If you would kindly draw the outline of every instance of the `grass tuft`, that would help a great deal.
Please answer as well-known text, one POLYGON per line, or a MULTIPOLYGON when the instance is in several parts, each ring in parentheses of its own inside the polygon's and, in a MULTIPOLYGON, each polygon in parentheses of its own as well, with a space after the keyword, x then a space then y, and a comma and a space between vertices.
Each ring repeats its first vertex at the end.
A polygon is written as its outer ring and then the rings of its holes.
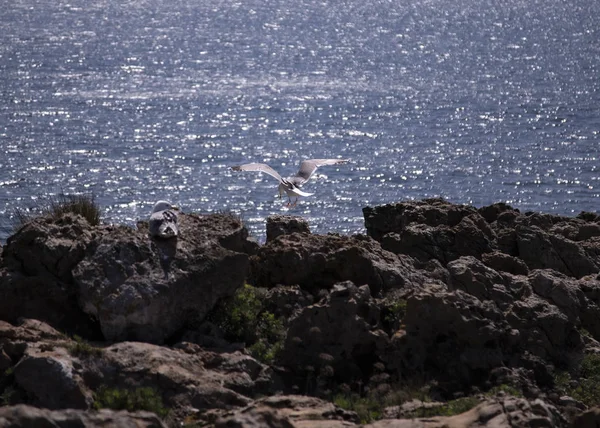
POLYGON ((101 213, 93 195, 66 195, 63 193, 49 198, 45 205, 38 206, 31 209, 14 209, 14 215, 13 230, 15 231, 35 218, 41 216, 48 216, 56 220, 66 213, 71 213, 80 215, 86 219, 90 225, 95 226, 99 225, 101 220, 101 213))
POLYGON ((432 407, 422 407, 415 410, 410 416, 414 418, 441 416, 454 416, 468 411, 477 406, 481 401, 475 397, 463 397, 449 401, 440 406, 432 407))
POLYGON ((74 342, 68 345, 67 349, 71 355, 79 357, 94 356, 101 356, 103 353, 103 349, 91 345, 76 334, 73 338, 74 342))

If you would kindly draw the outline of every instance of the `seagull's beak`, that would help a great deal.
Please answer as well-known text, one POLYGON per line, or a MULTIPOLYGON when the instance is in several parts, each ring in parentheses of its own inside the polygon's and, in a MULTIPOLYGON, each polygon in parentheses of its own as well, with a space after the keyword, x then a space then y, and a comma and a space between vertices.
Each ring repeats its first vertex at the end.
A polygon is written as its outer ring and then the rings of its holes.
POLYGON ((178 211, 180 211, 180 207, 176 206, 171 206, 171 209, 178 211))

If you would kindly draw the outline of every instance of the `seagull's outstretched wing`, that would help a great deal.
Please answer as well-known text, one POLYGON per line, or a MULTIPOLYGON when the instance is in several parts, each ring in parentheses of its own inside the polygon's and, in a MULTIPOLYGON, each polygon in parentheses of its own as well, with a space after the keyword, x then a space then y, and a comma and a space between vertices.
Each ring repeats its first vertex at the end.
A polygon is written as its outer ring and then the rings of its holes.
POLYGON ((295 177, 296 177, 302 180, 295 180, 295 184, 298 185, 302 184, 310 179, 310 178, 318 167, 322 166, 329 165, 343 164, 348 162, 348 159, 310 159, 301 161, 300 168, 295 177))
POLYGON ((281 184, 282 178, 279 173, 277 173, 274 169, 269 166, 265 164, 259 163, 251 163, 232 167, 232 170, 237 171, 256 171, 263 172, 277 179, 281 184))

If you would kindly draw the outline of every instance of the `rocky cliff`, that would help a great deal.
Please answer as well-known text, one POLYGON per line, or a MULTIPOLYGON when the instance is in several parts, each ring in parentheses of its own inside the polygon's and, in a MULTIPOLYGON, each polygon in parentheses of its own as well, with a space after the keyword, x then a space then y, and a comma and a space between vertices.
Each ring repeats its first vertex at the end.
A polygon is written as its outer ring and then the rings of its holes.
POLYGON ((83 217, 67 213, 57 218, 39 217, 24 225, 10 237, 0 253, 0 427, 55 426, 160 427, 164 426, 267 427, 443 427, 598 426, 600 393, 600 216, 587 212, 573 218, 522 212, 503 203, 477 209, 435 199, 364 208, 366 235, 311 234, 305 220, 278 215, 268 219, 268 242, 261 247, 252 241, 239 218, 226 214, 180 216, 180 236, 166 240, 151 239, 144 221, 135 228, 88 224, 83 217))

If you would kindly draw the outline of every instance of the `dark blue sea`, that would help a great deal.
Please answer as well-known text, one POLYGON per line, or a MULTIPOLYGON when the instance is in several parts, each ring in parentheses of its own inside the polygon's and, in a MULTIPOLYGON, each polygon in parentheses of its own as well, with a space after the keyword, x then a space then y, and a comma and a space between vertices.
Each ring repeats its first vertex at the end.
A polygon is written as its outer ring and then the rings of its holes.
POLYGON ((571 215, 599 209, 600 179, 600 3, 596 0, 416 0, 412 1, 318 0, 0 0, 0 242, 8 236, 16 209, 34 209, 60 193, 93 195, 101 207, 105 222, 130 224, 147 217, 154 202, 163 198, 181 206, 184 211, 203 213, 230 211, 242 216, 257 239, 263 240, 266 216, 279 212, 306 216, 315 232, 363 233, 362 206, 439 196, 454 202, 479 206, 504 201, 520 209, 571 215), (289 210, 277 196, 277 182, 266 174, 231 172, 231 166, 247 162, 266 162, 284 175, 294 174, 300 161, 307 158, 349 158, 350 164, 320 168, 303 190, 315 193, 289 210))

